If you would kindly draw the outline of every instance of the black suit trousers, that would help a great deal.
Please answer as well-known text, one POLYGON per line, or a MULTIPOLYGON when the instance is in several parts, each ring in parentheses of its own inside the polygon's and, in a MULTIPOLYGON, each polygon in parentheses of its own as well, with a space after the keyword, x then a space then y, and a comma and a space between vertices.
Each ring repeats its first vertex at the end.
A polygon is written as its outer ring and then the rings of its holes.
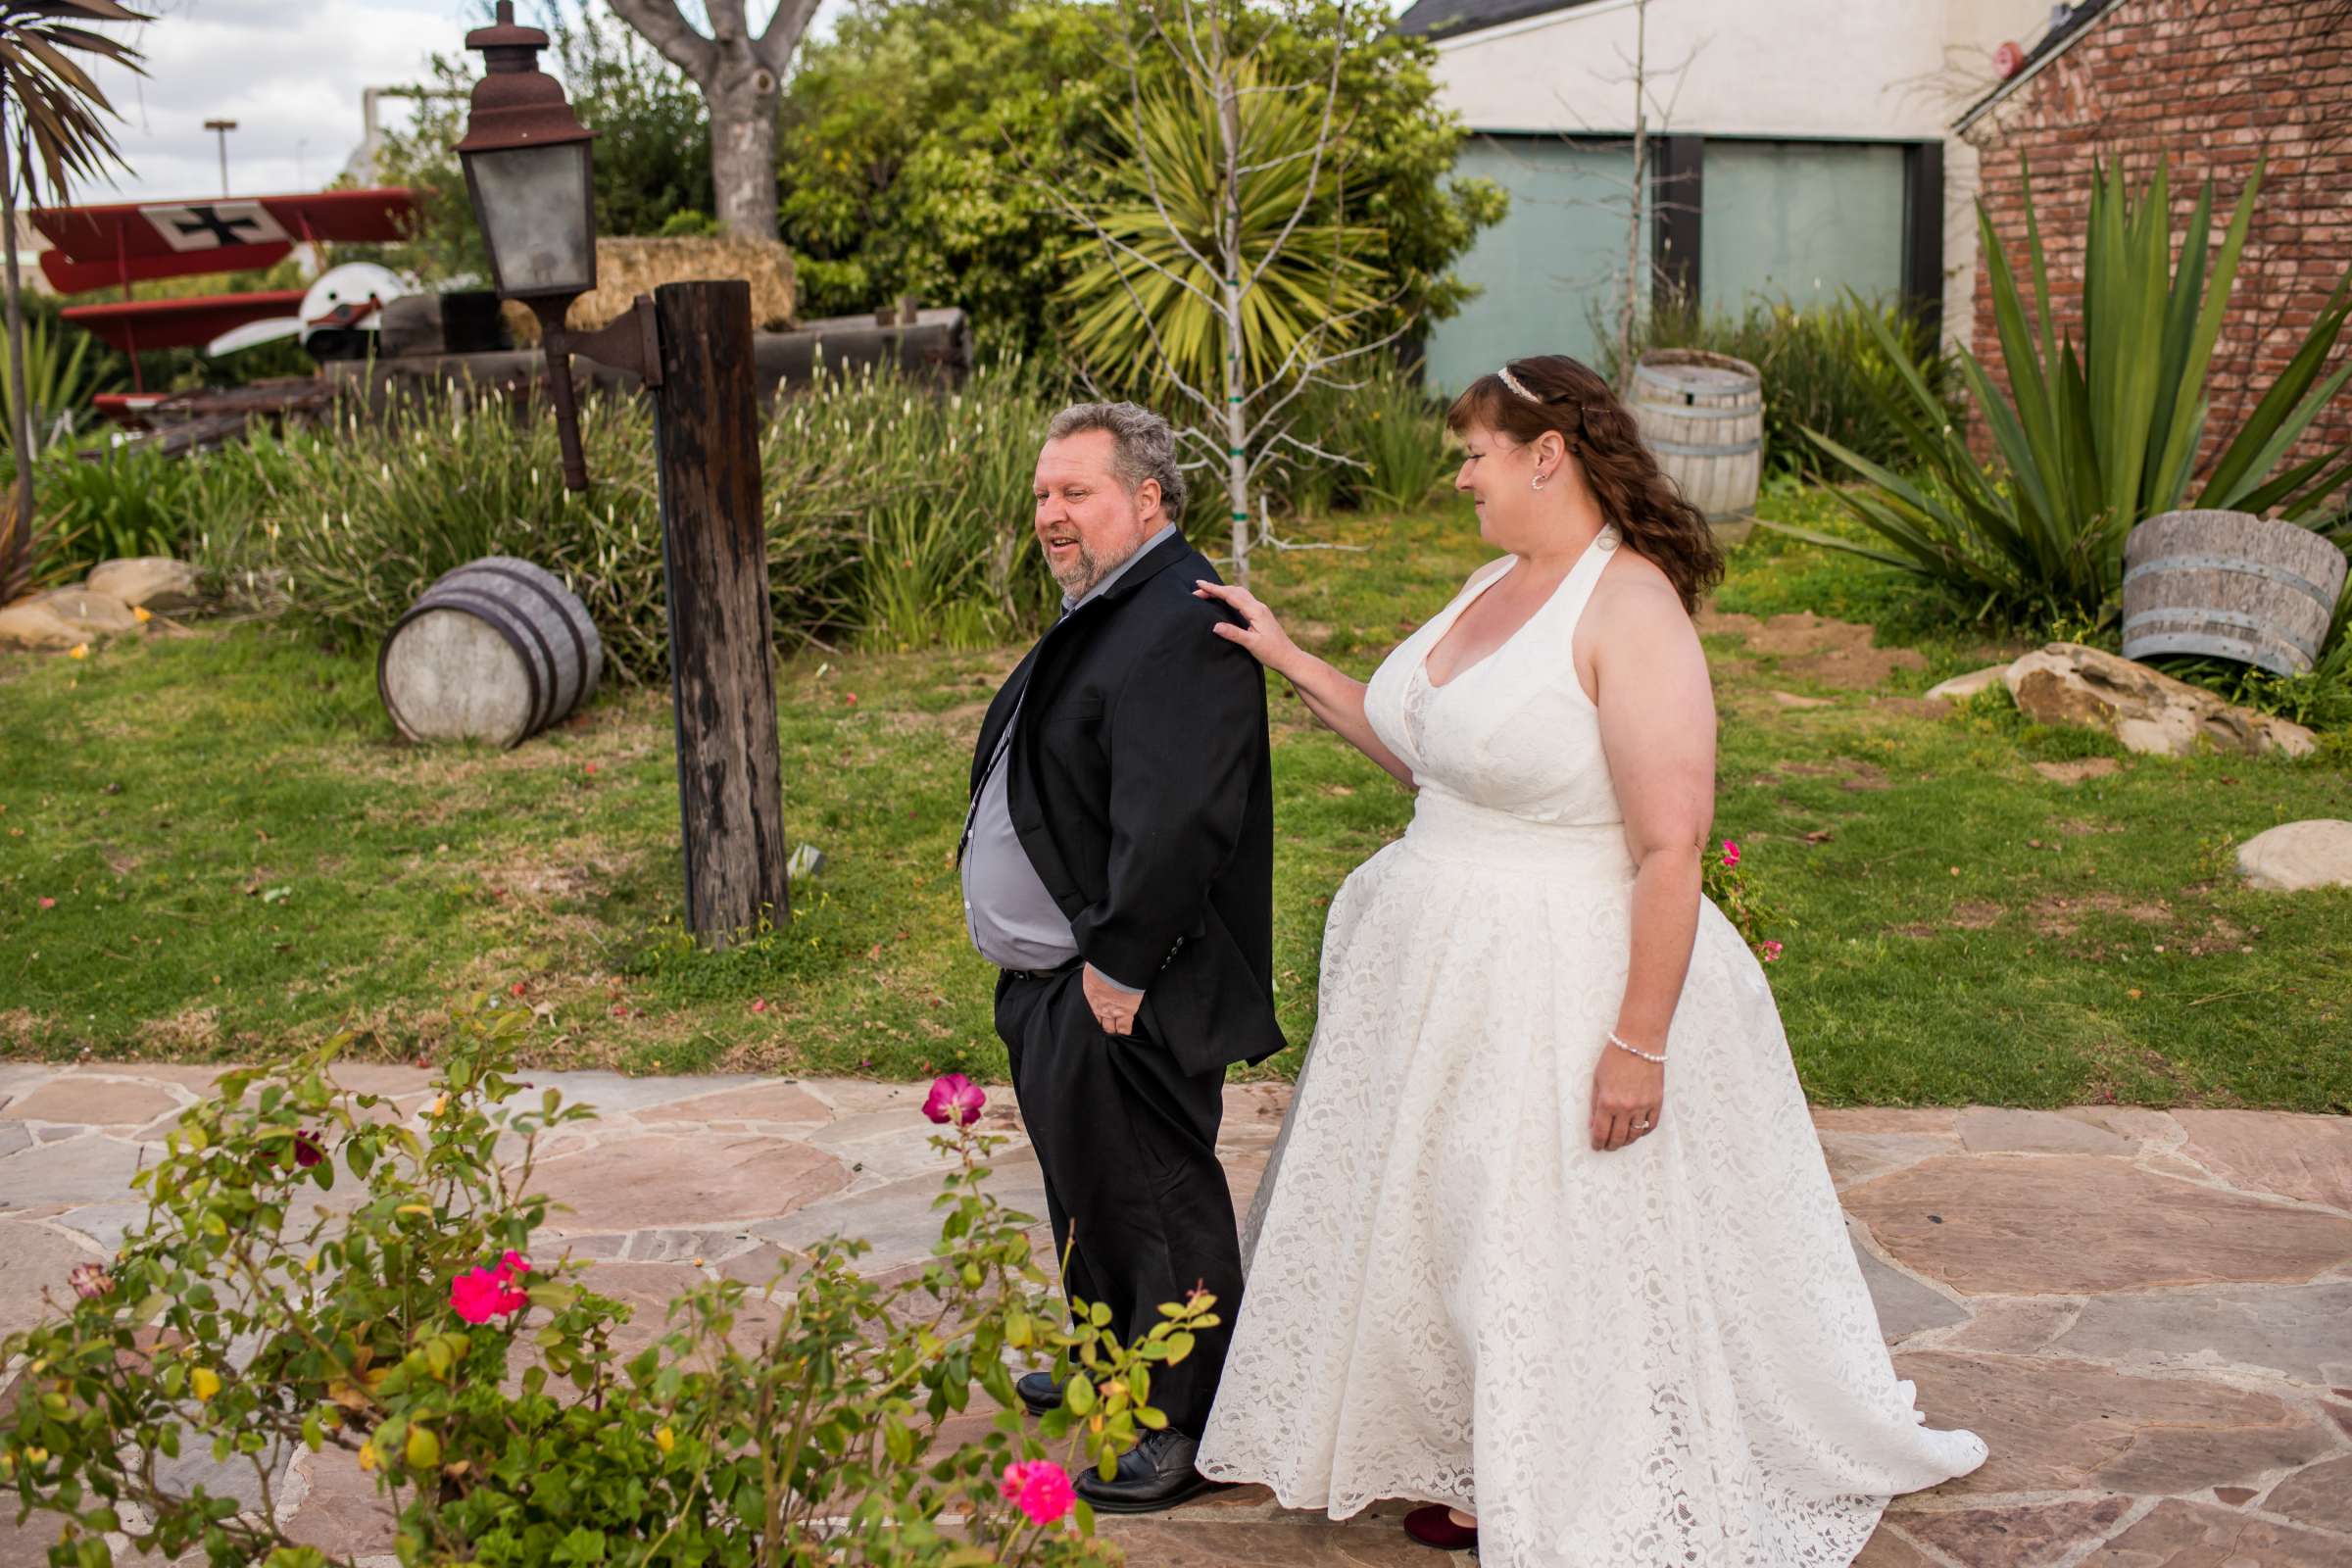
POLYGON ((1230 1191, 1215 1151, 1222 1110, 1222 1070, 1187 1075, 1167 1050, 1142 1033, 1116 1037, 1102 1030, 1084 997, 1078 965, 1047 977, 1001 977, 996 998, 996 1025, 1008 1050, 1015 1095, 1042 1170, 1057 1261, 1066 1257, 1065 1292, 1074 1300, 1110 1306, 1112 1328, 1132 1344, 1161 1320, 1158 1305, 1182 1300, 1198 1286, 1214 1294, 1224 1326, 1199 1335, 1193 1352, 1179 1365, 1154 1367, 1150 1402, 1167 1414, 1171 1428, 1198 1437, 1204 1430, 1240 1303, 1243 1268, 1230 1191))

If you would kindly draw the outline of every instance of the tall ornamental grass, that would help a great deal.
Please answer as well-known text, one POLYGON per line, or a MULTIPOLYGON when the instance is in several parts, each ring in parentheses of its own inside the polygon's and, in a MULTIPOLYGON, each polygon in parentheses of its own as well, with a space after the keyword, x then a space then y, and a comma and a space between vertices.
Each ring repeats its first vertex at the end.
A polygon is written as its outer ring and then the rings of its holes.
MULTIPOLYGON (((1858 451, 1827 430, 1808 430, 1820 449, 1867 485, 1837 492, 1876 542, 1804 534, 1815 542, 1863 555, 1934 582, 1983 614, 2029 626, 2108 621, 2119 602, 2124 540, 2139 520, 2184 507, 2238 510, 2321 526, 2352 473, 2352 450, 2338 447, 2289 466, 2284 456, 2352 375, 2352 360, 2326 373, 2352 306, 2352 271, 2344 276, 2272 385, 2195 481, 2208 422, 2207 373, 2260 188, 2260 166, 2238 201, 2218 251, 2210 247, 2214 193, 2210 180, 2201 189, 2174 261, 2168 174, 2161 163, 2148 190, 2134 199, 2120 169, 2094 168, 2087 216, 2080 338, 2056 327, 2044 249, 2028 185, 2027 237, 2034 309, 2030 320, 2009 256, 1981 203, 1980 225, 2009 390, 2005 397, 1974 355, 1960 352, 1961 370, 1998 455, 1987 466, 1970 450, 1967 429, 1922 376, 1908 370, 1885 408, 1903 435, 1893 462, 1858 451)), ((1884 351, 1895 354, 1892 337, 1878 326, 1884 351)))
MULTIPOLYGON (((589 395, 582 403, 581 438, 594 486, 582 496, 564 489, 556 425, 543 410, 443 394, 423 397, 373 422, 348 410, 331 428, 299 429, 195 460, 222 492, 241 492, 245 505, 215 513, 198 537, 199 556, 230 591, 364 643, 378 639, 442 572, 488 554, 514 554, 554 570, 581 598, 605 640, 609 666, 623 681, 659 680, 665 666, 666 636, 661 537, 650 414, 639 401, 589 395)), ((884 372, 835 373, 772 406, 760 441, 769 577, 779 638, 899 647, 1001 641, 1039 621, 1049 599, 1030 528, 1030 474, 1051 402, 1016 364, 975 375, 959 393, 942 395, 884 372)))

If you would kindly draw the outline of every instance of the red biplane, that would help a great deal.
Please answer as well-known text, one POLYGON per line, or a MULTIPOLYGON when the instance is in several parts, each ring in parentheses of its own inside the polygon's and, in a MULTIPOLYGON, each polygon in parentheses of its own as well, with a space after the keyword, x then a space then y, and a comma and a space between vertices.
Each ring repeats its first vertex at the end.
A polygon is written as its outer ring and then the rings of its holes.
POLYGON ((287 257, 297 244, 320 242, 388 242, 402 237, 416 211, 414 191, 381 187, 273 196, 104 204, 35 210, 30 220, 54 245, 39 258, 43 273, 62 295, 120 286, 126 295, 121 302, 66 307, 62 317, 135 358, 136 351, 204 344, 248 323, 295 316, 306 291, 290 290, 138 301, 126 297, 132 281, 267 268, 287 257))

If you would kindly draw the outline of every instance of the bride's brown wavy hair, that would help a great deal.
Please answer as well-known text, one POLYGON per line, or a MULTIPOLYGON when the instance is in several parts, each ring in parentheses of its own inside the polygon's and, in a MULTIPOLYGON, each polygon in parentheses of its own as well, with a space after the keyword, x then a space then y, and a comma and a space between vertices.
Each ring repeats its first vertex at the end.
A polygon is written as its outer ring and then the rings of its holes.
POLYGON ((1671 580, 1689 612, 1694 612, 1701 596, 1722 578, 1725 561, 1704 514, 1683 497, 1677 485, 1664 474, 1642 438, 1634 417, 1599 374, 1566 355, 1541 355, 1510 361, 1505 368, 1534 400, 1514 392, 1497 371, 1474 381, 1447 410, 1446 425, 1457 437, 1473 426, 1492 430, 1528 445, 1547 431, 1557 432, 1580 465, 1606 519, 1618 527, 1623 543, 1659 566, 1671 580))

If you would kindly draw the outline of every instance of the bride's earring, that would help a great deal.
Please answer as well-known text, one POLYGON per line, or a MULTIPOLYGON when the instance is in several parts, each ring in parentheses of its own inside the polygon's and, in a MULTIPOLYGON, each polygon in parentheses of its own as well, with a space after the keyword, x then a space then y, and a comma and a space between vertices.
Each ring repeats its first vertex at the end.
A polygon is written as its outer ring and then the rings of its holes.
POLYGON ((1533 479, 1531 483, 1531 489, 1539 491, 1543 488, 1545 475, 1538 474, 1533 479))

